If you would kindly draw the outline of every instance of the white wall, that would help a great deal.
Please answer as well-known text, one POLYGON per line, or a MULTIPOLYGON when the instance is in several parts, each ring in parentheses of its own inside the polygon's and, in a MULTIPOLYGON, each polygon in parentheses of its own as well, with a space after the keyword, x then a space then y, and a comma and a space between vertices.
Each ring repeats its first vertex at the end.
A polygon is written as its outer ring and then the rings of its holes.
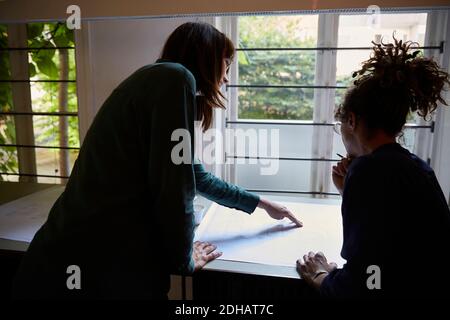
MULTIPOLYGON (((442 142, 440 145, 441 150, 440 155, 439 164, 437 164, 435 169, 438 179, 443 190, 445 196, 450 206, 450 140, 450 108, 448 107, 442 111, 440 115, 443 121, 443 125, 441 131, 442 138, 442 142)), ((450 101, 450 94, 447 94, 447 101, 450 101)))
MULTIPOLYGON (((309 1, 287 0, 230 0, 226 1, 220 0, 166 0, 162 1, 136 0, 58 0, 5 0, 0 2, 0 21, 16 22, 21 21, 52 20, 63 19, 67 18, 66 8, 70 5, 79 5, 83 19, 92 19, 108 17, 145 17, 167 15, 209 13, 279 11, 322 9, 359 8, 363 10, 374 3, 374 0, 343 0, 339 1, 333 0, 309 1)), ((382 8, 389 7, 413 7, 436 6, 449 6, 448 0, 377 0, 376 4, 382 8)))
MULTIPOLYGON (((450 206, 450 121, 450 106, 439 106, 436 116, 436 125, 432 148, 431 165, 435 172, 445 196, 450 206)), ((450 72, 450 10, 445 11, 434 12, 429 15, 429 19, 435 23, 431 25, 433 34, 441 34, 441 39, 445 39, 444 44, 444 51, 440 61, 441 67, 448 72, 450 72)), ((450 88, 448 88, 443 97, 445 101, 450 105, 450 88)))
POLYGON ((82 28, 76 34, 76 44, 77 50, 76 54, 77 66, 80 127, 80 140, 84 138, 86 132, 96 113, 106 99, 117 86, 123 80, 140 67, 154 62, 159 56, 166 39, 175 28, 185 22, 194 20, 194 18, 160 18, 156 19, 109 20, 86 22, 82 24, 82 28))
MULTIPOLYGON (((436 131, 435 133, 436 137, 433 145, 432 166, 439 181, 441 187, 450 207, 450 106, 439 107, 436 119, 436 131)), ((446 91, 445 98, 446 102, 450 105, 450 91, 446 91)), ((450 57, 447 57, 447 72, 450 72, 450 57)))

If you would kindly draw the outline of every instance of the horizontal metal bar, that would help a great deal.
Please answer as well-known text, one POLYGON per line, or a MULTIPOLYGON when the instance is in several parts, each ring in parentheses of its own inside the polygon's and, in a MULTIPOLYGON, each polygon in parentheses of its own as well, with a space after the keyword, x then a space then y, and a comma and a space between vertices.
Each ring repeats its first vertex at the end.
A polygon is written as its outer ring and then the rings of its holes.
POLYGON ((7 112, 0 112, 0 115, 15 116, 78 116, 78 112, 19 112, 9 111, 7 112))
POLYGON ((43 80, 45 79, 32 80, 28 79, 30 80, 0 80, 0 83, 73 83, 71 82, 75 83, 77 81, 75 80, 43 80))
MULTIPOLYGON (((265 125, 286 125, 303 126, 301 125, 310 126, 334 126, 334 123, 325 123, 303 122, 289 122, 267 121, 252 121, 240 120, 232 121, 228 120, 224 123, 229 124, 244 124, 265 125)), ((429 125, 421 125, 409 124, 405 124, 404 128, 405 127, 409 129, 433 128, 433 124, 429 125)))
POLYGON ((317 126, 334 126, 334 124, 332 123, 324 123, 304 122, 287 122, 267 121, 249 121, 241 120, 231 121, 227 120, 225 124, 246 124, 267 125, 296 125, 317 126))
MULTIPOLYGON (((369 50, 373 49, 373 45, 372 47, 289 47, 291 48, 283 47, 278 48, 270 47, 264 47, 242 48, 237 48, 236 51, 316 51, 345 50, 369 50)), ((440 46, 423 46, 413 47, 410 49, 428 49, 443 50, 443 41, 440 46)))
POLYGON ((43 177, 54 178, 58 178, 69 179, 69 176, 64 176, 50 175, 34 174, 16 173, 4 172, 0 172, 0 175, 9 175, 20 176, 37 177, 43 177))
POLYGON ((60 47, 0 47, 0 51, 32 51, 47 50, 66 49, 75 49, 75 47, 67 46, 62 46, 60 47))
POLYGON ((229 84, 231 85, 226 85, 227 88, 281 88, 302 89, 346 89, 349 87, 345 86, 341 86, 311 85, 249 85, 229 84))
POLYGON ((404 128, 405 127, 411 129, 421 129, 426 128, 433 129, 434 127, 433 123, 432 125, 421 125, 409 124, 405 124, 404 128))
POLYGON ((332 162, 336 162, 340 161, 340 159, 336 159, 318 158, 307 158, 287 157, 268 157, 262 156, 264 157, 256 156, 244 156, 226 155, 226 158, 241 159, 255 159, 259 160, 260 159, 273 160, 277 160, 298 161, 317 161, 332 162))
POLYGON ((78 147, 74 147, 56 146, 51 146, 33 145, 14 144, 0 144, 0 147, 7 147, 26 148, 40 148, 53 149, 76 150, 80 150, 80 148, 78 147))
POLYGON ((326 192, 306 191, 284 190, 272 190, 254 189, 245 189, 250 192, 260 193, 258 192, 277 193, 281 193, 296 194, 300 194, 319 195, 329 195, 338 196, 341 194, 337 193, 326 192))

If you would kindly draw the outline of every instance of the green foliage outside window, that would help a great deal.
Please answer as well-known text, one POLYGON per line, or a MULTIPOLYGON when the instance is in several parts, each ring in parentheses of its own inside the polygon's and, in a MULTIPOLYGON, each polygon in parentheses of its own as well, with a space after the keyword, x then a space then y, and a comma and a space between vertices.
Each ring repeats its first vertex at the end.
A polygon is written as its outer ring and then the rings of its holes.
MULTIPOLYGON (((0 147, 0 172, 17 172, 18 168, 18 163, 15 148, 11 147, 0 147)), ((15 131, 13 118, 8 116, 0 115, 0 144, 12 144, 15 140, 15 131)), ((0 111, 6 112, 12 110, 12 99, 11 86, 9 82, 0 82, 0 111)), ((8 51, 0 50, 0 80, 10 80, 11 75, 10 74, 9 55, 8 51)), ((7 47, 7 33, 6 26, 0 24, 0 47, 7 47)), ((3 179, 0 175, 0 181, 3 179)))
MULTIPOLYGON (((238 51, 239 79, 239 84, 255 85, 314 85, 316 56, 317 50, 304 50, 300 51, 238 51)), ((242 119, 272 119, 313 120, 313 109, 314 89, 264 88, 239 88, 239 108, 238 117, 242 119)), ((298 37, 302 31, 302 16, 284 16, 274 17, 252 16, 239 18, 239 46, 246 48, 313 48, 317 46, 316 36, 298 37)), ((349 75, 336 77, 337 86, 350 86, 353 78, 349 75)), ((337 105, 342 102, 346 89, 335 89, 335 104, 337 105)))
MULTIPOLYGON (((314 85, 315 61, 315 50, 309 51, 242 51, 238 52, 239 72, 239 84, 310 85, 314 85)), ((239 110, 238 117, 245 119, 283 119, 312 120, 314 89, 302 89, 272 88, 268 89, 246 88, 239 88, 239 110)), ((301 38, 297 35, 301 30, 300 24, 302 17, 270 17, 253 16, 239 18, 239 31, 240 47, 248 48, 263 47, 281 48, 302 47, 316 47, 316 41, 314 37, 301 38)))
MULTIPOLYGON (((61 65, 59 55, 64 54, 68 55, 67 74, 67 79, 76 80, 74 49, 42 49, 29 51, 29 75, 31 80, 60 80, 61 65)), ((74 43, 73 30, 69 30, 64 23, 29 23, 27 27, 27 47, 38 48, 73 47, 74 43)), ((33 112, 56 112, 60 111, 58 96, 61 92, 58 82, 31 82, 33 112)), ((58 123, 60 117, 48 116, 35 116, 33 119, 35 135, 35 145, 42 145, 55 146, 60 145, 58 123)), ((0 147, 0 172, 18 172, 18 161, 15 147, 0 147)), ((8 116, 0 116, 0 144, 16 144, 14 117, 8 116)), ((10 82, 0 82, 0 111, 14 111, 10 82)), ((79 146, 78 117, 68 117, 68 146, 79 146)), ((9 59, 10 51, 0 50, 0 80, 11 80, 10 63, 9 59)), ((67 90, 67 111, 77 112, 76 83, 68 83, 67 90)), ((0 25, 0 47, 8 47, 8 37, 6 25, 0 25)))
MULTIPOLYGON (((73 30, 69 30, 64 23, 32 23, 27 26, 29 47, 74 47, 74 43, 73 30)), ((55 80, 59 79, 59 72, 61 67, 58 56, 61 52, 58 50, 40 50, 30 52, 30 78, 35 77, 42 80, 55 80)), ((45 82, 33 83, 34 89, 38 92, 42 92, 43 94, 33 99, 33 111, 38 112, 59 112, 58 97, 58 83, 45 82)), ((40 133, 35 136, 36 144, 53 145, 51 146, 59 145, 58 132, 58 117, 40 117, 35 131, 40 133)), ((69 117, 69 146, 79 146, 78 121, 78 117, 69 117)), ((75 83, 69 83, 67 88, 68 92, 68 102, 67 111, 73 112, 77 112, 77 106, 76 87, 75 83)), ((68 68, 68 80, 75 80, 76 76, 74 50, 68 50, 69 59, 68 68)))

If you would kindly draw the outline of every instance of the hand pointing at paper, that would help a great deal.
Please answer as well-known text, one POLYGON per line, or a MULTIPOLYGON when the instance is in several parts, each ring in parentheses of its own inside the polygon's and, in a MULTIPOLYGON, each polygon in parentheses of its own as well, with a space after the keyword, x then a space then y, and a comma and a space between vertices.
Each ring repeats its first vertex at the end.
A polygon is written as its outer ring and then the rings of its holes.
MULTIPOLYGON (((223 252, 216 251, 217 247, 213 244, 208 242, 195 241, 193 246, 192 257, 194 261, 194 271, 197 271, 201 269, 209 262, 221 256, 223 252)), ((293 222, 298 228, 303 226, 302 222, 298 220, 290 210, 286 207, 277 203, 270 201, 266 199, 260 198, 259 202, 257 206, 265 210, 270 217, 274 219, 279 220, 287 218, 293 222)))
POLYGON ((297 225, 298 227, 302 227, 303 226, 302 222, 298 220, 290 210, 284 206, 281 205, 274 202, 272 202, 266 199, 261 198, 258 204, 258 207, 264 209, 267 213, 268 215, 274 219, 279 220, 286 218, 287 218, 297 225))

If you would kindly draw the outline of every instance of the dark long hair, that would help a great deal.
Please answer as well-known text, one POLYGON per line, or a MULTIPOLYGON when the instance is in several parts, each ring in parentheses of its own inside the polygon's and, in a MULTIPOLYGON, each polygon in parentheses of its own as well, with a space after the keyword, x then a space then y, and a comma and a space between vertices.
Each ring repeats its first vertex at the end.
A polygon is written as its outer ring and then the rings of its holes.
POLYGON ((208 129, 211 125, 213 112, 213 108, 217 107, 221 108, 225 108, 223 100, 226 99, 221 92, 219 84, 221 79, 224 58, 232 60, 234 56, 235 50, 232 41, 214 27, 205 23, 189 22, 181 25, 170 35, 165 44, 161 54, 162 59, 182 64, 185 67, 192 73, 196 81, 197 91, 201 92, 197 99, 197 108, 198 120, 202 120, 202 125, 204 130, 208 129))
POLYGON ((409 112, 416 112, 425 119, 430 114, 437 108, 438 102, 447 105, 441 94, 444 86, 450 84, 448 74, 440 69, 436 62, 431 59, 422 56, 419 50, 410 53, 415 43, 398 41, 394 36, 394 44, 374 43, 373 52, 371 58, 363 63, 362 68, 354 73, 354 86, 347 92, 343 103, 337 110, 335 115, 338 120, 345 121, 351 111, 363 119, 370 133, 374 129, 381 129, 388 134, 394 136, 398 135, 406 122, 409 112))

